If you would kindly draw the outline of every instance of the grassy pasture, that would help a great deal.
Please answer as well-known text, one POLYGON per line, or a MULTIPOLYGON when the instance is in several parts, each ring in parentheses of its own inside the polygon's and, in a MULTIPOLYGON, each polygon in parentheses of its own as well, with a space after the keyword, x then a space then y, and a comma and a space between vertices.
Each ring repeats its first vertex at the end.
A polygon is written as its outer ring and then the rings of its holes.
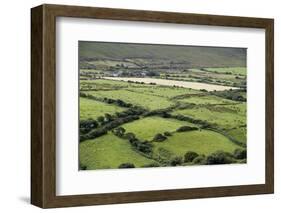
POLYGON ((171 98, 179 95, 190 94, 196 94, 200 93, 200 91, 187 88, 172 87, 164 86, 151 86, 149 87, 140 87, 128 88, 128 90, 139 93, 155 96, 158 96, 166 98, 171 98))
POLYGON ((173 155, 182 156, 188 151, 193 151, 199 154, 203 154, 207 155, 219 150, 222 150, 228 152, 233 152, 236 148, 240 147, 229 140, 229 139, 222 135, 218 133, 212 131, 206 130, 200 130, 202 131, 196 130, 198 131, 194 131, 178 133, 173 134, 173 136, 169 137, 166 141, 158 143, 154 142, 154 152, 156 155, 159 154, 159 150, 163 148, 173 154, 173 155))
POLYGON ((134 105, 143 107, 150 110, 161 109, 169 107, 173 105, 173 102, 170 101, 165 98, 154 96, 149 95, 147 94, 137 93, 126 90, 118 89, 120 90, 105 91, 101 91, 87 92, 90 94, 94 96, 99 98, 103 98, 120 99, 128 103, 130 103, 134 105))
MULTIPOLYGON (((245 48, 213 47, 170 45, 115 43, 107 42, 92 42, 80 41, 79 46, 80 96, 80 121, 91 119, 97 120, 97 122, 81 122, 79 126, 79 161, 81 168, 89 170, 94 169, 113 169, 118 168, 120 164, 131 163, 136 167, 163 166, 186 166, 194 163, 182 162, 177 157, 183 157, 186 152, 191 151, 208 156, 218 150, 233 153, 236 148, 246 148, 247 136, 246 108, 247 68, 247 52, 245 48), (137 137, 133 140, 129 135, 124 135, 124 129, 137 137), (106 120, 97 117, 102 116, 108 113, 116 116, 107 116, 106 120), (196 126, 201 127, 193 129, 187 127, 176 130, 184 126, 196 126), (166 138, 162 136, 165 132, 169 132, 166 138), (146 109, 135 108, 135 105, 146 109), (156 141, 152 139, 157 135, 156 141), (191 123, 183 120, 189 120, 191 123)), ((216 162, 209 158, 207 164, 217 164, 226 163, 222 155, 216 162)), ((241 163, 245 163, 247 159, 243 156, 241 163)), ((233 159, 227 162, 240 162, 233 159)))
POLYGON ((229 100, 225 99, 212 95, 207 95, 205 96, 193 96, 183 99, 180 100, 180 102, 187 103, 192 103, 198 105, 215 104, 232 104, 236 103, 236 102, 229 100))
POLYGON ((178 110, 172 113, 175 114, 179 114, 192 117, 197 119, 204 120, 208 122, 216 125, 222 128, 223 129, 229 129, 246 124, 246 105, 247 104, 243 103, 242 104, 219 106, 206 107, 200 106, 199 106, 189 109, 178 110))
POLYGON ((129 86, 127 82, 119 81, 115 81, 100 79, 97 79, 93 80, 80 80, 80 88, 84 86, 90 86, 93 88, 91 89, 100 90, 113 90, 123 88, 127 88, 129 86))
POLYGON ((120 107, 114 105, 110 105, 105 103, 80 97, 80 120, 96 119, 97 117, 102 116, 107 113, 111 114, 115 114, 116 112, 120 112, 124 110, 120 107))
POLYGON ((154 136, 158 133, 162 134, 167 131, 172 132, 179 128, 180 127, 186 125, 190 126, 194 126, 195 125, 185 121, 181 121, 173 119, 167 119, 159 117, 154 116, 152 117, 148 117, 132 122, 123 125, 122 127, 126 129, 126 132, 131 132, 135 134, 137 138, 141 139, 142 140, 152 140, 154 136))
POLYGON ((110 133, 100 137, 93 140, 89 140, 79 144, 79 157, 81 165, 87 166, 87 170, 95 169, 118 168, 119 165, 123 163, 128 163, 128 162, 132 163, 137 167, 141 167, 147 164, 155 162, 154 161, 143 156, 132 150, 131 146, 128 141, 121 139, 110 133))
POLYGON ((227 134, 238 141, 244 143, 246 143, 247 135, 247 131, 246 127, 239 127, 226 131, 227 134))
POLYGON ((229 72, 233 74, 244 75, 246 75, 246 67, 227 67, 223 68, 204 68, 205 70, 213 72, 224 73, 229 72))

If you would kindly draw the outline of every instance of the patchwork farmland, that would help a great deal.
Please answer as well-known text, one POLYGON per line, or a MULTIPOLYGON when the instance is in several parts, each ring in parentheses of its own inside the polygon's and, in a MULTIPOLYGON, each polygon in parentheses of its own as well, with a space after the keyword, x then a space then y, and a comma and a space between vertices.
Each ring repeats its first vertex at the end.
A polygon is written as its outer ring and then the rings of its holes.
POLYGON ((79 61, 80 75, 80 117, 79 170, 156 167, 246 163, 247 132, 246 117, 246 80, 245 53, 242 49, 227 48, 215 49, 211 48, 191 49, 199 54, 199 56, 192 56, 188 54, 191 50, 185 48, 169 47, 158 45, 139 45, 87 42, 79 42, 80 57, 79 61), (182 53, 181 57, 173 56, 178 54, 182 53), (192 86, 200 84, 200 88, 192 86), (112 52, 108 55, 109 48, 112 52), (119 49, 115 45, 123 47, 119 49), (146 57, 148 53, 152 57, 146 57))

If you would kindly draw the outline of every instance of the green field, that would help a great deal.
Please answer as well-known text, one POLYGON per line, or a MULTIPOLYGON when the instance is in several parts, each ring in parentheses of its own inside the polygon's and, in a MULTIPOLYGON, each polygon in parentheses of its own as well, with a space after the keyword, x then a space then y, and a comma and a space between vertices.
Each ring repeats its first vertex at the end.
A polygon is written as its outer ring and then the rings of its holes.
POLYGON ((195 126, 194 124, 184 121, 180 121, 173 119, 168 119, 152 116, 154 117, 149 117, 138 120, 134 122, 128 123, 122 126, 122 127, 126 129, 126 132, 130 132, 134 133, 137 137, 138 138, 142 140, 152 140, 154 136, 158 133, 164 134, 162 133, 167 132, 172 132, 176 131, 179 127, 186 125, 191 126, 195 126))
POLYGON ((244 104, 239 104, 235 105, 215 106, 209 107, 205 106, 198 106, 190 109, 178 110, 173 113, 176 115, 178 114, 188 116, 202 120, 207 121, 212 124, 216 125, 222 129, 230 129, 239 126, 245 125, 246 121, 246 105, 244 104))
POLYGON ((222 68, 204 68, 207 70, 212 72, 225 73, 229 73, 242 75, 246 75, 246 68, 244 67, 226 67, 222 68))
POLYGON ((151 110, 160 109, 169 107, 173 105, 173 102, 161 97, 153 96, 146 94, 132 92, 127 90, 119 89, 120 90, 104 91, 100 91, 88 92, 88 94, 90 94, 98 98, 103 98, 120 99, 128 103, 130 103, 136 106, 138 106, 151 110))
POLYGON ((104 116, 106 113, 113 114, 117 112, 120 112, 124 110, 120 107, 114 105, 110 105, 105 103, 80 97, 80 120, 96 119, 96 118, 100 116, 104 116))
POLYGON ((247 131, 246 127, 236 127, 236 128, 226 131, 227 134, 235 139, 240 142, 245 144, 246 143, 247 135, 247 131))
POLYGON ((159 148, 163 148, 168 151, 173 155, 179 156, 183 156, 187 151, 193 151, 199 154, 203 154, 207 155, 219 150, 221 150, 232 153, 239 146, 230 141, 229 139, 218 133, 212 131, 204 130, 201 131, 194 131, 183 133, 176 133, 172 136, 168 138, 168 140, 161 143, 155 143, 154 149, 156 155, 159 154, 159 148))
POLYGON ((139 93, 149 95, 162 97, 167 98, 172 98, 176 96, 187 94, 196 94, 200 93, 200 91, 191 89, 174 87, 160 86, 152 86, 148 87, 142 87, 128 88, 127 90, 137 93, 139 93))
POLYGON ((154 161, 142 156, 136 152, 131 148, 129 143, 125 140, 123 140, 111 134, 107 134, 107 135, 99 137, 98 139, 92 140, 88 140, 80 144, 79 150, 79 154, 80 164, 86 166, 88 170, 95 169, 99 169, 118 168, 119 165, 123 163, 132 162, 138 167, 141 167, 147 164, 155 162, 154 161))
POLYGON ((240 163, 247 163, 247 75, 246 60, 247 52, 245 48, 211 47, 164 45, 134 44, 98 42, 81 42, 79 44, 79 64, 80 76, 79 85, 80 89, 79 160, 80 169, 84 170, 153 167, 179 166, 240 163), (198 156, 190 160, 189 155, 198 156))
POLYGON ((198 105, 203 105, 210 104, 214 105, 225 104, 234 104, 235 102, 230 100, 224 99, 221 98, 216 96, 211 95, 207 95, 205 96, 192 96, 188 98, 183 99, 179 100, 184 103, 192 103, 198 105))

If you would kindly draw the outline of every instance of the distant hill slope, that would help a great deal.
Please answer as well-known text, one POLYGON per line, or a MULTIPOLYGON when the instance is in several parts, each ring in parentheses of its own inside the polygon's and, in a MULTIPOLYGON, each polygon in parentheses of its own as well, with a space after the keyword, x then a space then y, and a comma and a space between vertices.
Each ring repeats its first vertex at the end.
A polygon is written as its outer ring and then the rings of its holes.
POLYGON ((188 46, 166 45, 133 44, 123 43, 90 42, 83 41, 79 41, 79 51, 80 59, 87 58, 115 59, 136 58, 142 58, 163 59, 172 61, 177 62, 185 62, 189 63, 191 67, 246 67, 246 48, 233 48, 188 46))

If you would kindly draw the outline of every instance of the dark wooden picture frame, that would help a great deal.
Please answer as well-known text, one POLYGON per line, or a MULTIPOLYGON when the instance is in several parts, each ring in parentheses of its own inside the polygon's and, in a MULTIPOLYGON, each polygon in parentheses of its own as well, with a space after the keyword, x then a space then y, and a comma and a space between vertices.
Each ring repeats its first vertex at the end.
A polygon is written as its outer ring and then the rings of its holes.
POLYGON ((274 193, 274 23, 273 19, 256 18, 193 14, 116 9, 73 6, 53 5, 42 5, 31 9, 31 115, 31 204, 44 208, 75 206, 107 204, 140 202, 200 198, 260 194, 274 193), (206 188, 178 189, 150 191, 112 193, 79 195, 59 196, 56 195, 56 82, 56 70, 55 66, 56 62, 56 17, 68 17, 102 19, 170 23, 237 27, 258 28, 265 29, 266 39, 266 74, 266 135, 265 139, 266 143, 265 155, 266 157, 265 180, 265 184, 251 185, 211 187, 206 188))

